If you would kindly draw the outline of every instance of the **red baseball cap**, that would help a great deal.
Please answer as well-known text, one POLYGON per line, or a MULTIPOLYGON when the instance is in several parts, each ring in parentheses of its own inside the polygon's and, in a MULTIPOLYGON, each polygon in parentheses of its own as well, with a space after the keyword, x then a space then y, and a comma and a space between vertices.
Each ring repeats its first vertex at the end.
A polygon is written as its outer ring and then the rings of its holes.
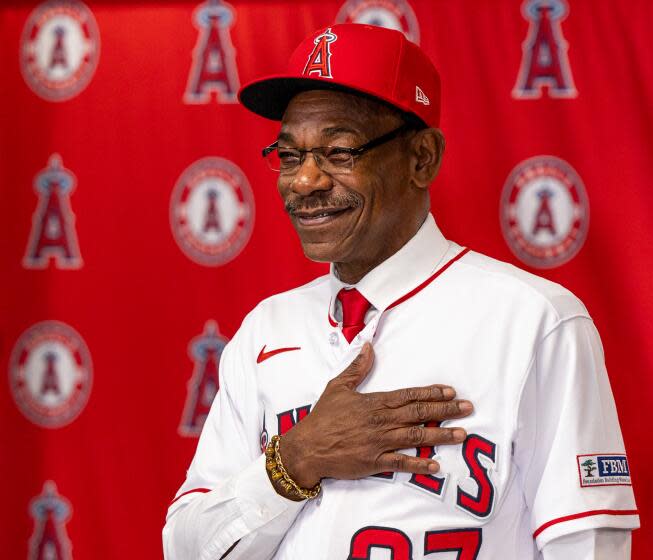
POLYGON ((300 92, 317 89, 325 89, 355 93, 374 98, 415 116, 429 127, 438 127, 440 115, 440 80, 438 72, 429 58, 417 45, 411 42, 399 31, 368 25, 348 23, 334 25, 317 31, 303 41, 291 55, 287 72, 256 80, 242 87, 238 95, 240 101, 246 108, 259 115, 274 120, 281 120, 288 104, 293 97, 300 92))

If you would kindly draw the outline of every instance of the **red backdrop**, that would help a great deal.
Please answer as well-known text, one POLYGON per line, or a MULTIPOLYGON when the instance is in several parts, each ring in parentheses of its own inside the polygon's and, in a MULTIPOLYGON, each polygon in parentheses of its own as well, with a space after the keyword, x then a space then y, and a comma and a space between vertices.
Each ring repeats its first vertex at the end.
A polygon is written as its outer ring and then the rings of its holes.
POLYGON ((646 414, 653 403, 652 353, 646 342, 653 334, 652 248, 653 49, 649 48, 653 3, 646 0, 526 0, 369 0, 271 1, 112 3, 91 0, 87 3, 4 2, 0 8, 1 127, 0 136, 0 362, 6 374, 0 390, 0 479, 4 480, 1 541, 7 558, 44 558, 47 546, 62 558, 161 558, 160 534, 167 506, 183 478, 196 444, 194 433, 213 394, 221 339, 232 336, 246 313, 264 297, 300 284, 326 270, 305 260, 275 192, 275 178, 260 157, 260 149, 274 139, 278 126, 248 113, 231 99, 230 92, 255 77, 282 69, 293 47, 312 30, 346 17, 400 26, 430 54, 441 72, 443 84, 443 129, 448 142, 443 168, 432 189, 435 217, 446 236, 483 253, 512 262, 567 286, 585 302, 601 333, 644 526, 634 536, 634 558, 644 560, 653 543, 647 524, 653 487, 648 471, 651 461, 646 414), (530 158, 547 155, 560 159, 522 167, 523 205, 502 203, 502 192, 510 193, 510 172, 530 158), (525 189, 552 172, 548 162, 563 173, 548 193, 525 189), (506 231, 531 236, 531 245, 520 245, 502 231, 502 213, 512 212, 506 231))

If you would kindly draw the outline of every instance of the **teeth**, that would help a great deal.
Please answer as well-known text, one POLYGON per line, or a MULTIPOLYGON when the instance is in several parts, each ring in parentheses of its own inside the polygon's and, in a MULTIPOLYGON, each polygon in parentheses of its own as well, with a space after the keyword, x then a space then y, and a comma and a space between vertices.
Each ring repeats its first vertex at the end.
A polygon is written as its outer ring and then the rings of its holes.
POLYGON ((312 215, 306 215, 302 216, 301 214, 298 214, 298 216, 304 218, 302 219, 308 220, 317 219, 327 217, 338 214, 339 213, 343 211, 341 210, 334 210, 330 211, 326 211, 318 214, 312 215))
POLYGON ((328 212, 324 212, 326 213, 322 213, 307 217, 309 218, 307 219, 313 219, 325 217, 332 215, 334 213, 328 212))

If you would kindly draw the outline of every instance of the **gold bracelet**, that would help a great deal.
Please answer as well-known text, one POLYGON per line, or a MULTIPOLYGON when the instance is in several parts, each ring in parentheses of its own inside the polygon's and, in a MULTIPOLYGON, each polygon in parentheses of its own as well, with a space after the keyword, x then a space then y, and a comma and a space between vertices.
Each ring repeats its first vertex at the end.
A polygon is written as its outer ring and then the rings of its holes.
POLYGON ((275 482, 289 495, 294 495, 303 499, 315 499, 321 490, 321 485, 319 482, 312 488, 308 489, 300 487, 290 476, 286 470, 282 462, 279 450, 280 436, 274 435, 268 444, 265 451, 266 459, 266 469, 269 473, 271 478, 275 482))

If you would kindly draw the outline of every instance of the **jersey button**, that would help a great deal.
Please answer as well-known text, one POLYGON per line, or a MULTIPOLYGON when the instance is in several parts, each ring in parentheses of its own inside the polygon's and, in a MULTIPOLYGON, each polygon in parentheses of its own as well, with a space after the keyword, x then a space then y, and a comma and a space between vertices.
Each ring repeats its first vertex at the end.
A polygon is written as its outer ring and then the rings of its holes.
POLYGON ((338 344, 338 334, 335 332, 331 332, 329 336, 329 344, 333 346, 337 346, 338 344))

